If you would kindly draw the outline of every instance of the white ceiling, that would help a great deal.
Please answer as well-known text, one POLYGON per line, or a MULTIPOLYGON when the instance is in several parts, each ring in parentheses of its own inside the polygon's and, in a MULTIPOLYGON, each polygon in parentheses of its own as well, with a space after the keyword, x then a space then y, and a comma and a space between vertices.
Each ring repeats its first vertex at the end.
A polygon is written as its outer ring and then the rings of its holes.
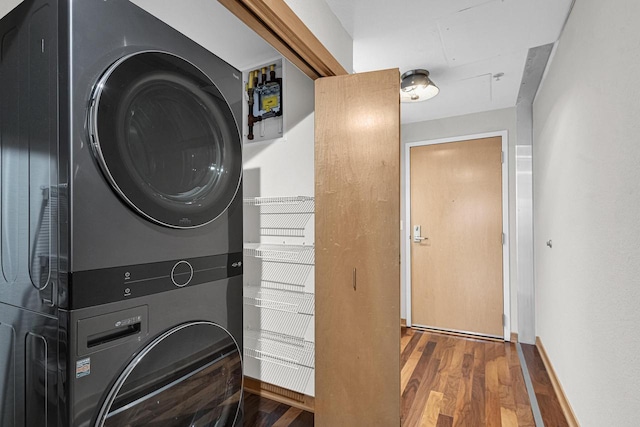
MULTIPOLYGON (((433 81, 442 89, 437 97, 421 103, 402 104, 402 124, 515 106, 528 49, 557 41, 573 0, 325 0, 353 39, 353 68, 357 72, 398 67, 401 72, 417 68, 429 69, 433 81), (493 77, 499 73, 505 74, 499 79, 493 77)), ((246 69, 274 58, 278 53, 215 0, 132 0, 137 4, 146 9, 241 70, 246 69)), ((21 0, 0 0, 0 17, 21 0)))
POLYGON ((417 68, 429 69, 432 79, 441 90, 438 96, 430 100, 418 103, 402 104, 402 123, 409 123, 514 106, 523 74, 528 48, 555 42, 558 38, 573 0, 325 0, 354 40, 354 54, 353 65, 355 72, 359 72, 398 67, 403 72, 417 68), (500 79, 493 77, 498 73, 504 74, 500 79))

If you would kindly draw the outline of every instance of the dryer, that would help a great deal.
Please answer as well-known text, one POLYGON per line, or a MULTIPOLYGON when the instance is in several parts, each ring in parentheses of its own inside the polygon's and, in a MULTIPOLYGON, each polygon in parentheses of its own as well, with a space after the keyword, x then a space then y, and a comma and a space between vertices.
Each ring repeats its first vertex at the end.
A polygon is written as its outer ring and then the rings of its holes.
MULTIPOLYGON (((223 382, 231 391, 219 425, 231 425, 241 404, 242 375, 237 370, 242 338, 242 169, 240 128, 242 91, 240 71, 127 0, 26 0, 0 21, 0 340, 0 425, 31 426, 46 419, 47 425, 108 426, 115 410, 124 415, 122 395, 126 393, 129 405, 147 395, 155 395, 177 381, 222 360, 234 360, 215 372, 231 372, 223 382), (165 347, 177 349, 143 369, 139 363, 165 347), (181 344, 193 350, 178 351, 181 344)), ((171 415, 184 421, 192 415, 184 404, 184 413, 171 415)))

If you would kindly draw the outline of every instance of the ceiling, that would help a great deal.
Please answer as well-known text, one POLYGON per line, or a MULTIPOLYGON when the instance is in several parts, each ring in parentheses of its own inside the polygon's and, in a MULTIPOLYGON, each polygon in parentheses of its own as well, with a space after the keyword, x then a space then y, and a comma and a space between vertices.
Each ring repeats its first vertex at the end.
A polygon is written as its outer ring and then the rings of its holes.
POLYGON ((558 39, 573 0, 325 0, 354 40, 354 72, 359 72, 398 67, 403 72, 417 68, 429 69, 433 81, 440 89, 440 95, 428 101, 402 104, 402 124, 515 106, 529 48, 554 42, 558 39))
MULTIPOLYGON (((557 41, 571 6, 571 0, 325 0, 333 12, 353 39, 353 68, 357 72, 398 67, 401 72, 417 68, 429 69, 433 81, 441 88, 439 96, 425 102, 402 104, 402 124, 515 106, 529 48, 557 41)), ((241 70, 266 62, 277 56, 277 52, 215 0, 132 0, 241 70)), ((0 0, 0 17, 22 0, 0 0)))

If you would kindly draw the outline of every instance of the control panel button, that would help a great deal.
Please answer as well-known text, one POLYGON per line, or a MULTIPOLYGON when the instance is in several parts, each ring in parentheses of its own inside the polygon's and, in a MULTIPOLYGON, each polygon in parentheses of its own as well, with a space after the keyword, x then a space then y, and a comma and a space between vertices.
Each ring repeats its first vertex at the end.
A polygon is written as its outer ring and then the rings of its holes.
POLYGON ((193 268, 189 262, 183 260, 176 263, 173 267, 171 273, 171 279, 174 284, 179 287, 183 287, 187 285, 191 281, 193 277, 193 268))

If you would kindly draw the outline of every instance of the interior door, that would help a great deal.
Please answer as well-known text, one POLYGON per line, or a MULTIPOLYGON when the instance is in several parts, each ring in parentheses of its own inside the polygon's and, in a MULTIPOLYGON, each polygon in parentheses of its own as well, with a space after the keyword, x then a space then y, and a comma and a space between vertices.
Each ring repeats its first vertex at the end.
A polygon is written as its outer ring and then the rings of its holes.
POLYGON ((315 422, 318 427, 355 426, 400 426, 400 380, 399 357, 400 324, 399 219, 399 153, 400 143, 399 90, 399 70, 382 71, 317 79, 315 85, 315 139, 316 255, 316 375, 315 422))
POLYGON ((411 147, 410 152, 411 204, 411 323, 416 325, 445 330, 499 337, 503 336, 503 306, 502 177, 502 137, 488 138, 411 147))

